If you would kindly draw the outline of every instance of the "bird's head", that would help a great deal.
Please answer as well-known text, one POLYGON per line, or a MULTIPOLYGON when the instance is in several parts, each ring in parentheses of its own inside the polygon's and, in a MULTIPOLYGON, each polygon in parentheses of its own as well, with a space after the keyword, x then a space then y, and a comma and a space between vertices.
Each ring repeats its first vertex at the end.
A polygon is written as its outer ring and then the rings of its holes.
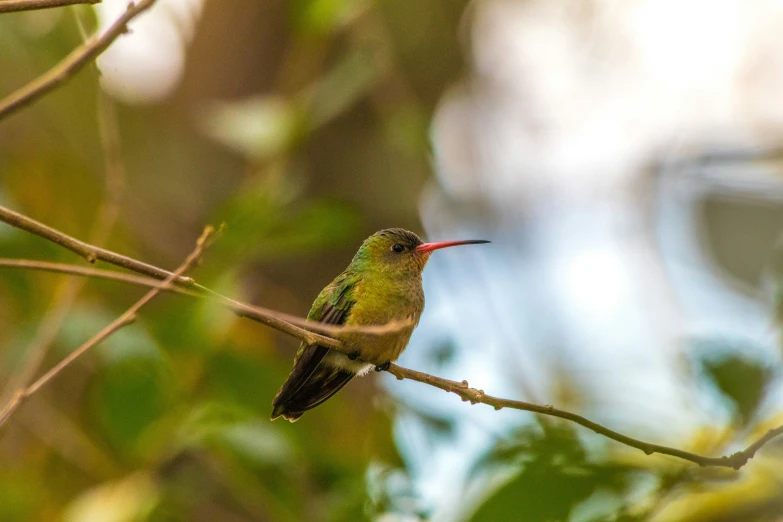
POLYGON ((390 228, 377 232, 365 240, 355 256, 352 264, 357 264, 365 268, 370 267, 392 275, 421 274, 432 252, 439 249, 460 245, 490 243, 485 240, 468 240, 425 243, 414 233, 401 228, 390 228))

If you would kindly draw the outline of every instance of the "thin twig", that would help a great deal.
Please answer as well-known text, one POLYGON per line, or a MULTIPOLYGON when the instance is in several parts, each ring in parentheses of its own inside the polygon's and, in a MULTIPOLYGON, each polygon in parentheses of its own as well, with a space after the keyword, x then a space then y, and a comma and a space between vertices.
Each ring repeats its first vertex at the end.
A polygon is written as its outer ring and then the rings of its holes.
POLYGON ((485 394, 483 390, 470 388, 467 381, 458 382, 438 377, 392 364, 387 371, 399 380, 406 379, 414 380, 456 394, 464 401, 473 404, 479 403, 492 406, 497 410, 509 408, 562 418, 578 424, 606 437, 631 447, 641 450, 648 455, 655 453, 673 456, 704 466, 727 467, 737 470, 746 464, 762 446, 777 436, 783 434, 783 425, 769 431, 745 449, 729 456, 709 457, 674 448, 642 441, 617 432, 577 414, 548 405, 542 405, 521 401, 500 398, 485 394))
MULTIPOLYGON (((274 319, 282 321, 278 326, 268 325, 277 329, 285 328, 287 322, 309 332, 337 336, 346 333, 360 333, 379 336, 392 334, 412 325, 412 320, 400 320, 378 325, 328 325, 281 312, 239 302, 196 283, 187 288, 176 286, 168 287, 165 291, 199 298, 216 300, 223 306, 241 317, 245 317, 264 324, 265 320, 274 319)), ((113 271, 61 263, 33 260, 0 258, 0 268, 12 268, 27 269, 113 280, 146 287, 155 287, 159 279, 113 271)), ((280 330, 296 337, 297 333, 280 330)))
MULTIPOLYGON (((647 454, 658 453, 672 456, 704 466, 728 467, 736 470, 745 465, 756 453, 766 443, 783 433, 783 425, 769 431, 745 449, 729 456, 715 457, 704 456, 675 448, 649 443, 617 432, 575 413, 553 407, 520 401, 499 398, 487 395, 482 390, 470 388, 467 381, 457 382, 392 364, 387 370, 398 379, 410 379, 457 394, 465 401, 490 405, 498 409, 509 408, 557 417, 576 423, 608 438, 643 451, 647 454)), ((351 351, 337 339, 324 336, 297 326, 280 318, 277 314, 271 315, 261 309, 224 297, 226 305, 231 304, 236 314, 249 318, 295 337, 308 344, 318 344, 347 354, 351 351)), ((47 234, 53 234, 59 239, 58 244, 65 239, 71 241, 75 240, 51 228, 45 227, 47 234)), ((119 265, 132 270, 136 263, 148 266, 132 259, 133 263, 119 265)), ((194 283, 193 288, 209 290, 194 283)), ((0 206, 0 220, 4 209, 0 206)), ((208 291, 213 295, 218 296, 216 292, 208 291)), ((145 270, 144 275, 151 275, 145 270)), ((88 275, 82 271, 81 275, 88 275)), ((90 247, 82 242, 83 246, 90 247)))
POLYGON ((5 13, 53 8, 81 4, 87 4, 89 5, 101 3, 101 0, 0 0, 0 14, 5 13))
POLYGON ((176 278, 189 269, 198 261, 203 251, 208 245, 215 231, 213 227, 207 226, 199 238, 195 248, 179 268, 149 291, 125 312, 86 342, 77 348, 29 386, 16 392, 0 413, 0 427, 4 424, 13 413, 31 396, 55 377, 80 356, 122 328, 134 322, 138 311, 157 295, 162 290, 168 287, 176 278))
MULTIPOLYGON (((112 280, 148 287, 154 287, 160 280, 158 279, 115 271, 106 270, 62 263, 22 259, 16 259, 0 258, 0 268, 15 268, 36 270, 49 272, 66 274, 112 280)), ((189 291, 184 288, 173 286, 163 290, 169 292, 175 291, 185 294, 199 295, 195 292, 189 291)))
MULTIPOLYGON (((125 184, 125 171, 121 156, 120 141, 116 112, 113 101, 99 88, 97 102, 97 118, 105 165, 105 195, 94 220, 94 225, 89 235, 89 241, 94 244, 103 244, 108 238, 119 216, 120 206, 125 184)), ((33 340, 25 351, 25 359, 22 367, 11 375, 0 394, 0 405, 9 400, 13 391, 21 388, 28 384, 37 372, 66 317, 83 284, 82 280, 67 278, 62 283, 39 326, 33 340)))
POLYGON ((137 4, 130 3, 127 9, 102 35, 94 37, 77 48, 53 68, 0 101, 0 120, 14 112, 32 103, 68 80, 86 65, 96 58, 109 47, 114 40, 128 31, 127 25, 130 21, 153 5, 156 0, 142 0, 137 4))
MULTIPOLYGON (((0 205, 0 221, 42 237, 78 254, 91 263, 100 260, 146 275, 160 279, 168 277, 172 273, 156 267, 116 253, 81 241, 30 218, 0 205)), ((193 279, 189 277, 178 277, 174 282, 187 286, 193 283, 193 279)))
POLYGON ((25 349, 25 358, 21 367, 10 372, 7 380, 0 394, 0 405, 11 399, 15 391, 21 388, 31 381, 44 359, 50 345, 55 339, 60 328, 67 316, 68 312, 80 289, 82 282, 74 279, 64 279, 55 292, 54 296, 36 331, 35 335, 29 345, 25 349))
MULTIPOLYGON (((414 380, 458 395, 464 401, 489 405, 498 410, 504 407, 566 419, 613 440, 643 451, 647 454, 658 453, 677 457, 704 466, 717 466, 738 469, 746 464, 764 444, 783 433, 783 426, 771 430, 744 450, 730 456, 708 457, 670 447, 645 442, 622 434, 577 414, 551 406, 499 398, 485 394, 482 390, 470 388, 466 381, 457 382, 392 364, 387 371, 399 379, 414 380)), ((226 298, 221 303, 239 315, 261 323, 293 336, 310 344, 319 344, 343 352, 349 351, 336 339, 322 336, 304 329, 315 325, 307 320, 249 305, 226 298), (304 328, 297 328, 292 321, 298 321, 304 328)), ((7 267, 42 270, 114 280, 144 286, 153 286, 158 283, 155 279, 84 267, 38 261, 0 259, 0 268, 7 267)), ((204 298, 210 296, 188 289, 171 286, 164 290, 192 297, 204 298)), ((341 327, 332 327, 339 331, 341 327)))

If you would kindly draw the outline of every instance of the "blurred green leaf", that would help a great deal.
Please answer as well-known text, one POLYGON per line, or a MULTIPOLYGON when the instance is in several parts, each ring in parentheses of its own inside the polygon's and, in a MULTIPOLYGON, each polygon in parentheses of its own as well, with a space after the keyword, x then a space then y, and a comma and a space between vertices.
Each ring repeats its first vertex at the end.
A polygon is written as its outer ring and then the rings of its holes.
POLYGON ((689 343, 695 367, 701 371, 705 381, 727 403, 737 423, 741 426, 745 426, 751 421, 776 373, 771 366, 760 359, 765 352, 765 348, 757 345, 755 341, 742 338, 731 338, 723 336, 690 339, 689 343), (752 354, 758 354, 755 358, 752 354))
POLYGON ((523 520, 531 522, 567 521, 575 508, 599 491, 622 491, 628 486, 631 470, 623 466, 610 463, 588 461, 583 447, 571 427, 559 424, 548 426, 542 431, 533 427, 525 427, 519 431, 513 442, 501 445, 488 453, 478 464, 475 471, 492 474, 496 473, 507 474, 510 466, 520 468, 519 473, 490 496, 472 516, 470 520, 486 522, 513 520, 523 520))
POLYGON ((734 408, 740 425, 745 425, 752 419, 773 377, 772 369, 758 361, 739 355, 731 355, 706 357, 702 362, 705 372, 720 392, 730 401, 734 408))

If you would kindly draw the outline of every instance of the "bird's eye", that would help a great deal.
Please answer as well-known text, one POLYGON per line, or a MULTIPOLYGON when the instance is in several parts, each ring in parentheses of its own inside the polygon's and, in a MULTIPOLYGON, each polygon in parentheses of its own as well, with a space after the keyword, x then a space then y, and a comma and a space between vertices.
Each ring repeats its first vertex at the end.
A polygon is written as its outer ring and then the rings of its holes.
POLYGON ((405 249, 405 247, 403 245, 399 244, 395 244, 390 248, 396 253, 402 253, 405 249))

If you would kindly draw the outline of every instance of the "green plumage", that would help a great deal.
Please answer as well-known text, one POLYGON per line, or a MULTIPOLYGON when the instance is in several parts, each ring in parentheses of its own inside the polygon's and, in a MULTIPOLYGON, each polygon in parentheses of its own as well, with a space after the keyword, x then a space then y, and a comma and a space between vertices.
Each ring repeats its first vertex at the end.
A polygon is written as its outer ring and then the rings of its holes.
POLYGON ((352 352, 351 357, 319 345, 311 346, 302 343, 295 357, 293 370, 273 400, 272 420, 281 416, 293 422, 305 412, 328 399, 356 375, 363 375, 375 366, 381 368, 396 360, 405 348, 424 308, 424 299, 421 276, 432 250, 469 242, 425 244, 414 233, 397 228, 379 231, 363 242, 347 269, 333 280, 316 298, 308 315, 308 319, 334 325, 382 325, 394 321, 409 319, 410 325, 385 335, 377 335, 347 331, 338 337, 352 352))

